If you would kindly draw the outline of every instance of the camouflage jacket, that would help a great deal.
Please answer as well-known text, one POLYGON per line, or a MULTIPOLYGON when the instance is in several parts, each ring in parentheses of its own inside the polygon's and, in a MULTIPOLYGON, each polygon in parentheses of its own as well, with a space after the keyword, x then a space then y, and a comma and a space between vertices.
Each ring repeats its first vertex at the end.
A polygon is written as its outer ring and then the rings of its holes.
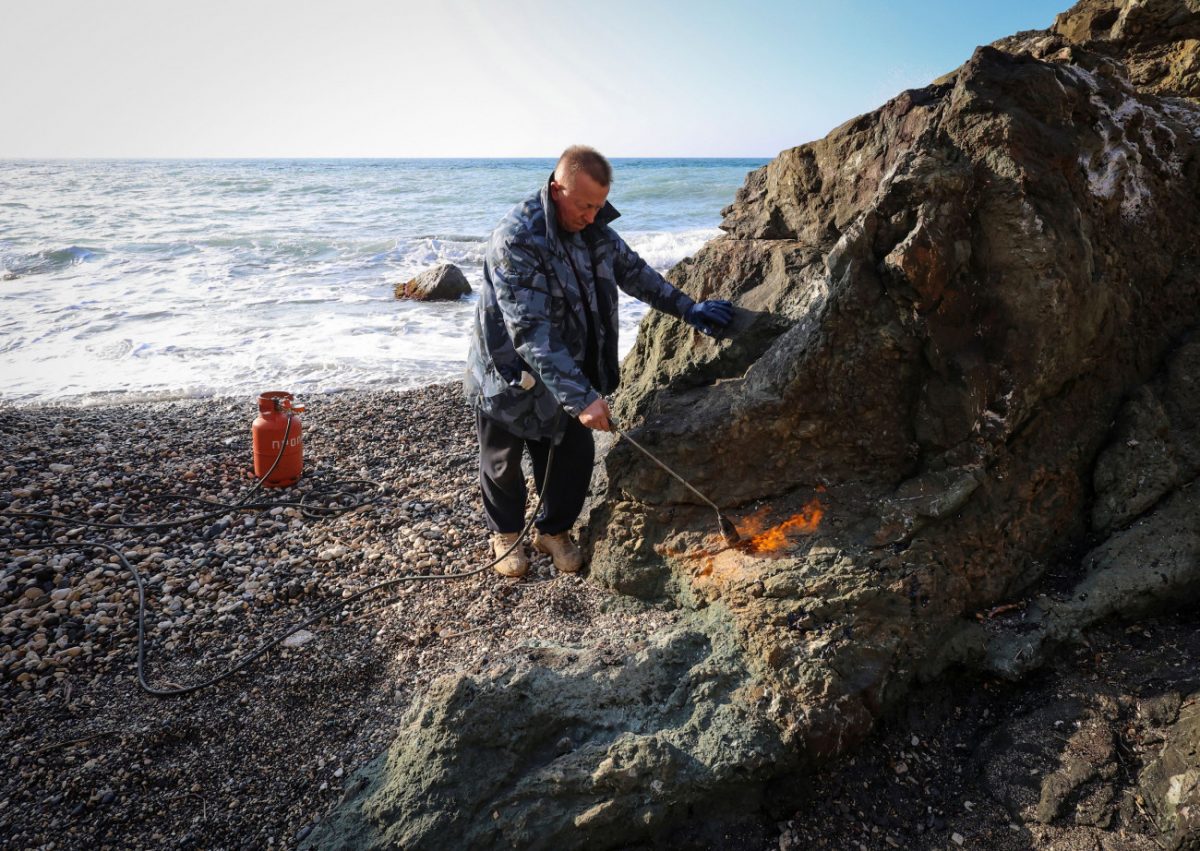
POLYGON ((552 436, 560 407, 575 417, 596 399, 616 389, 618 377, 618 288, 660 310, 679 317, 695 303, 646 264, 608 224, 620 214, 607 203, 592 224, 576 235, 559 231, 548 181, 540 191, 512 209, 491 235, 485 256, 484 279, 473 324, 464 387, 467 398, 484 414, 520 437, 542 439, 552 436), (589 312, 594 344, 589 363, 588 342, 589 312))

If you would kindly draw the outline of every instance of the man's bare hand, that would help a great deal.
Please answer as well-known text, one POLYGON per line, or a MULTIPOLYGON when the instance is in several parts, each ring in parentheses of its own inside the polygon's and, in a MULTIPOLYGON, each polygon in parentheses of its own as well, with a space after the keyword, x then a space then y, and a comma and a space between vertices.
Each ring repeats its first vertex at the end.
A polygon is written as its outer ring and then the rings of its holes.
POLYGON ((602 397, 597 399, 581 412, 578 417, 581 424, 591 429, 603 431, 612 431, 611 414, 607 401, 602 397))

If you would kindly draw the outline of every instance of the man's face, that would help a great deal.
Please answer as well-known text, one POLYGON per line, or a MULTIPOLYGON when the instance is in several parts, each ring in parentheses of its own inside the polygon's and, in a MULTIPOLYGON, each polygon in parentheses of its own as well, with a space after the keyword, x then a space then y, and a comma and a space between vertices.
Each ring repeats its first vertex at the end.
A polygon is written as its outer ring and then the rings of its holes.
POLYGON ((593 222, 596 216, 605 203, 610 189, 601 185, 583 171, 578 171, 572 176, 566 179, 566 183, 560 183, 557 178, 551 180, 551 194, 555 205, 558 225, 564 231, 574 233, 580 231, 593 222))

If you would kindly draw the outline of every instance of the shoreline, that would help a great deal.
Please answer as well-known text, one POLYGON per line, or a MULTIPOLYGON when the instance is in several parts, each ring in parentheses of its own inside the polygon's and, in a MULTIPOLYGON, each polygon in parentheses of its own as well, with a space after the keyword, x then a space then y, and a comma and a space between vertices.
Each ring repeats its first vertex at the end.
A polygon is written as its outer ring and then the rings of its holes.
MULTIPOLYGON (((0 396, 0 413, 9 410, 40 410, 57 409, 87 411, 99 409, 191 403, 206 404, 229 404, 245 402, 250 412, 255 412, 259 393, 280 389, 264 383, 262 391, 244 394, 232 392, 194 393, 162 391, 162 395, 129 393, 115 390, 111 398, 102 398, 95 394, 46 399, 14 399, 0 396)), ((461 388, 461 379, 434 380, 409 386, 351 387, 317 391, 292 391, 297 400, 339 398, 348 396, 377 397, 391 397, 417 393, 433 388, 461 388)))

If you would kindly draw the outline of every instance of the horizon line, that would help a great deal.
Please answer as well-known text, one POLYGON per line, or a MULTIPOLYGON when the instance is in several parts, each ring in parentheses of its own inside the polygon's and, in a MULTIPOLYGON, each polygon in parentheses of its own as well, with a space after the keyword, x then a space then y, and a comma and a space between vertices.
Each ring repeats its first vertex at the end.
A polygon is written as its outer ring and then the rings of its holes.
MULTIPOLYGON (((16 156, 0 155, 0 161, 182 161, 291 160, 295 161, 314 160, 522 160, 534 161, 545 160, 556 161, 557 155, 524 155, 515 156, 505 155, 422 156, 304 155, 265 155, 147 156, 133 155, 111 156, 87 155, 65 156, 16 156)), ((630 160, 674 160, 679 159, 734 160, 772 160, 776 155, 725 155, 719 156, 697 155, 646 156, 638 155, 605 156, 611 161, 630 160)))

